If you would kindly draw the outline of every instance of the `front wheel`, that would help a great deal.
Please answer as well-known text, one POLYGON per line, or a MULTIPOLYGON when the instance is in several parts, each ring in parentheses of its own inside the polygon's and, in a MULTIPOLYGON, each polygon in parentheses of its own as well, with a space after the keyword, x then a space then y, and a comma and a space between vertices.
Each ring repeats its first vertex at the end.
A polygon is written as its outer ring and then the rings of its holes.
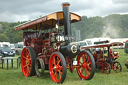
POLYGON ((82 80, 84 79, 85 80, 89 80, 93 78, 95 71, 95 62, 93 57, 91 53, 87 51, 84 51, 80 52, 77 58, 77 62, 78 66, 81 66, 77 68, 77 72, 79 76, 82 80))
POLYGON ((49 69, 50 75, 53 81, 57 83, 63 83, 66 77, 67 70, 66 65, 65 59, 63 55, 59 52, 55 52, 51 55, 49 63, 49 69))
POLYGON ((121 65, 117 60, 115 63, 114 61, 113 68, 114 66, 113 71, 117 73, 122 71, 122 66, 121 65))

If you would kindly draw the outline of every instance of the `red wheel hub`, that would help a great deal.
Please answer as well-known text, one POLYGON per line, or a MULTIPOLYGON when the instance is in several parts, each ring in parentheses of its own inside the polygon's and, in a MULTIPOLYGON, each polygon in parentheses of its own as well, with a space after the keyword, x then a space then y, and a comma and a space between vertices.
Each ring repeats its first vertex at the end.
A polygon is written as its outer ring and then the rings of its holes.
POLYGON ((52 68, 55 70, 61 70, 62 69, 60 65, 56 65, 52 68))
POLYGON ((84 69, 87 68, 87 64, 85 63, 83 63, 82 66, 84 69))
POLYGON ((89 68, 91 70, 90 66, 89 65, 91 64, 87 63, 83 63, 82 66, 84 69, 89 68))

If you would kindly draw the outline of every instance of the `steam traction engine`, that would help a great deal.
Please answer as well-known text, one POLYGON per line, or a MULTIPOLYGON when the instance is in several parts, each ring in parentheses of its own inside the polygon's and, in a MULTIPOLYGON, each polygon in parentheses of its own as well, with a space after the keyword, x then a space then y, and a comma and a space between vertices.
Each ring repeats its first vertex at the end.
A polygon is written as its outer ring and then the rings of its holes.
POLYGON ((114 72, 117 72, 115 73, 121 72, 122 68, 121 64, 116 60, 119 58, 119 51, 114 51, 113 47, 116 46, 120 46, 124 44, 120 42, 113 42, 109 43, 108 41, 100 41, 98 42, 94 42, 95 45, 88 46, 84 46, 80 48, 83 49, 87 49, 85 50, 93 48, 94 50, 94 48, 96 49, 92 52, 93 58, 94 56, 95 64, 97 69, 101 69, 103 73, 108 74, 111 72, 111 68, 114 72))
POLYGON ((71 35, 71 25, 69 24, 77 22, 81 20, 81 18, 79 15, 69 12, 69 8, 70 4, 68 3, 62 3, 63 11, 59 12, 56 12, 48 15, 20 25, 15 27, 15 30, 24 30, 23 34, 24 44, 26 46, 23 50, 21 56, 21 65, 22 71, 24 76, 29 77, 27 76, 32 76, 36 74, 39 76, 43 75, 44 71, 45 70, 49 70, 52 80, 57 83, 63 83, 64 79, 65 81, 67 69, 69 69, 71 73, 72 71, 73 73, 74 68, 76 68, 79 76, 80 76, 81 79, 90 80, 94 76, 95 70, 95 63, 92 55, 87 51, 82 51, 80 52, 79 48, 75 42, 72 42, 73 38, 71 35), (74 65, 73 62, 77 62, 74 65))

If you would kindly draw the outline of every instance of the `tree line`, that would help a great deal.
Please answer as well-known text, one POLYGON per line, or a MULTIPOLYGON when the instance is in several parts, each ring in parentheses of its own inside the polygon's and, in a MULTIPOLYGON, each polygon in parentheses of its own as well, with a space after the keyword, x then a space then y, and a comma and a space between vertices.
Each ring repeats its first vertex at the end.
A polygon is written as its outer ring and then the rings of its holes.
POLYGON ((89 17, 89 18, 85 16, 82 16, 82 21, 75 24, 73 24, 72 28, 75 30, 80 30, 81 32, 81 36, 82 40, 86 39, 87 38, 102 37, 118 38, 128 38, 128 15, 112 14, 113 15, 109 15, 104 17, 95 16, 97 17, 89 17))
MULTIPOLYGON (((110 15, 103 17, 98 16, 94 17, 92 17, 82 16, 82 20, 80 22, 74 23, 71 25, 72 30, 72 34, 75 35, 75 30, 80 30, 81 32, 81 39, 83 40, 89 38, 99 37, 103 37, 120 38, 128 38, 128 15, 113 14, 111 15, 110 15)), ((18 31, 14 31, 14 27, 25 22, 26 21, 22 22, 18 21, 19 22, 0 22, 0 42, 9 42, 14 43, 23 41, 23 32, 22 30, 18 31)))

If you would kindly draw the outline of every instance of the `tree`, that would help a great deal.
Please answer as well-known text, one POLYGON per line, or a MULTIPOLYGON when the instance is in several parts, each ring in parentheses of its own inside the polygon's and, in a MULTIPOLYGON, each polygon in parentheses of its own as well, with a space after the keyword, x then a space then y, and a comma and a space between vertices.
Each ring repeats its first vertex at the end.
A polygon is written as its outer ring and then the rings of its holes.
POLYGON ((9 38, 5 35, 4 34, 0 34, 0 42, 9 42, 9 38))
POLYGON ((3 27, 1 23, 0 25, 0 33, 4 32, 3 31, 3 27))

